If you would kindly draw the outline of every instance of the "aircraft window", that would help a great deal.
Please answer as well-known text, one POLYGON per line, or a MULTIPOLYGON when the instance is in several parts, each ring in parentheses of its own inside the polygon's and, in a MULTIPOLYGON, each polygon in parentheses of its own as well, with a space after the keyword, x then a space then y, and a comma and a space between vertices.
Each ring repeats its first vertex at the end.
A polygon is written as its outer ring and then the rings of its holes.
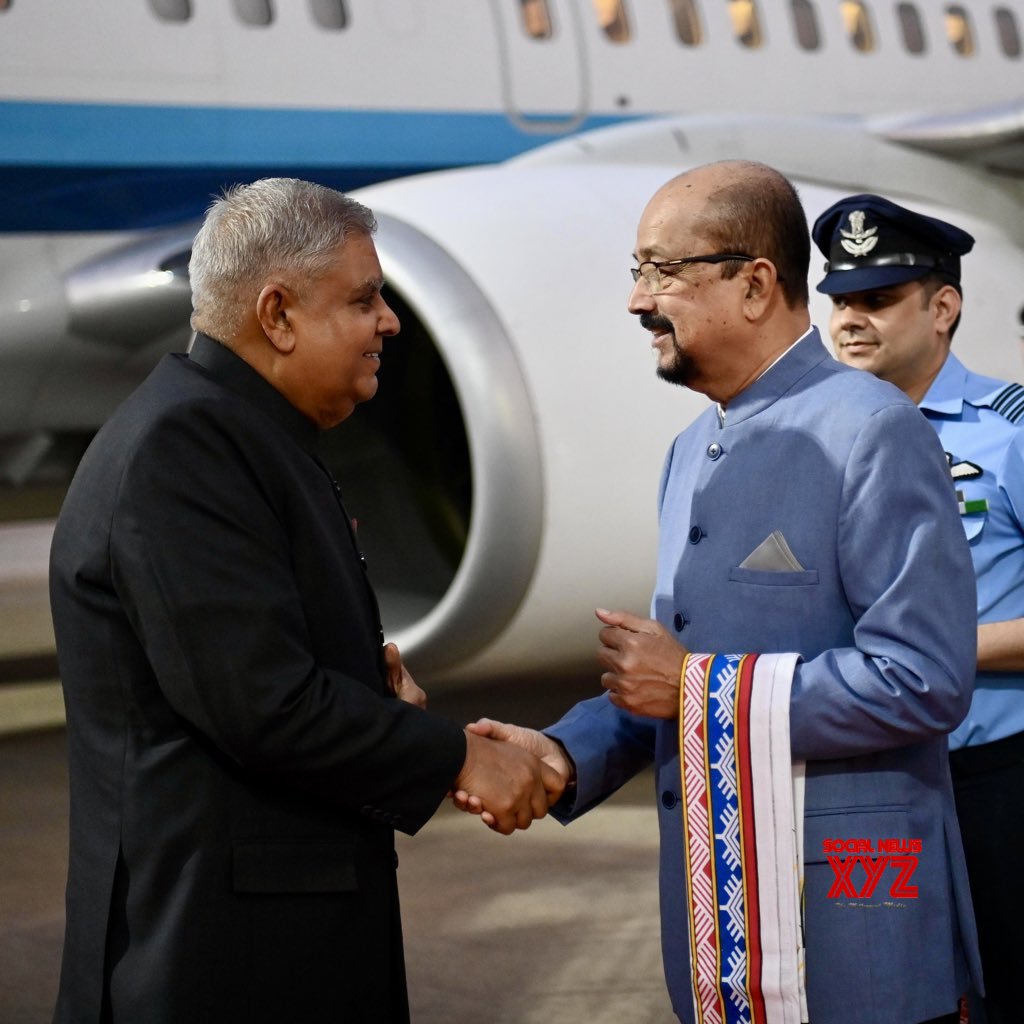
POLYGON ((1019 58, 1022 52, 1021 39, 1015 15, 1013 11, 1007 8, 995 8, 994 13, 997 31, 1002 51, 1008 57, 1019 58))
POLYGON ((898 3, 897 12, 903 38, 904 45, 908 52, 915 54, 924 53, 926 46, 923 25, 917 7, 912 3, 898 3))
POLYGON ((612 41, 618 43, 627 42, 631 36, 630 29, 623 0, 593 0, 595 11, 599 24, 607 37, 612 41))
POLYGON ((271 24, 273 16, 270 0, 234 0, 235 11, 240 20, 246 24, 257 26, 266 26, 271 24))
POLYGON ((814 5, 808 0, 791 0, 791 11, 798 44, 804 50, 817 50, 820 45, 820 34, 814 5))
POLYGON ((547 0, 520 0, 523 25, 528 35, 536 39, 546 39, 551 38, 553 31, 551 18, 547 0))
POLYGON ((672 0, 673 15, 677 36, 680 42, 687 46, 695 46, 702 43, 702 32, 696 0, 672 0))
POLYGON ((974 35, 966 8, 960 5, 948 5, 945 10, 945 21, 947 37, 955 52, 964 56, 972 55, 975 50, 974 35))
POLYGON ((757 48, 762 45, 763 40, 758 13, 755 0, 729 0, 729 13, 735 37, 746 48, 757 48))
POLYGON ((191 17, 192 13, 190 0, 149 0, 150 7, 155 15, 162 20, 169 21, 188 21, 191 17))
POLYGON ((346 28, 348 23, 348 17, 344 0, 310 0, 312 14, 316 24, 323 28, 338 30, 346 28))
POLYGON ((872 52, 875 48, 875 37, 868 10, 864 3, 859 0, 842 0, 840 7, 845 30, 852 45, 858 52, 872 52))

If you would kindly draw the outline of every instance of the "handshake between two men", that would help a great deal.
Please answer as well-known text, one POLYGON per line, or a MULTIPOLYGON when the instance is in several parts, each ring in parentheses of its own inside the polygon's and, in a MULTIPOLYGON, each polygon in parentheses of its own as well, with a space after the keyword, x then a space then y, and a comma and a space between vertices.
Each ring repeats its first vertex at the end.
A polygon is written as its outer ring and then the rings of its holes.
MULTIPOLYGON (((459 809, 478 815, 485 824, 504 835, 527 827, 560 800, 566 788, 575 784, 575 764, 561 743, 537 730, 484 718, 466 727, 467 756, 452 798, 459 809)), ((680 679, 686 651, 659 622, 622 612, 597 609, 597 618, 604 624, 599 633, 598 660, 605 670, 600 681, 614 705, 633 714, 651 718, 672 719, 678 716, 680 679)))

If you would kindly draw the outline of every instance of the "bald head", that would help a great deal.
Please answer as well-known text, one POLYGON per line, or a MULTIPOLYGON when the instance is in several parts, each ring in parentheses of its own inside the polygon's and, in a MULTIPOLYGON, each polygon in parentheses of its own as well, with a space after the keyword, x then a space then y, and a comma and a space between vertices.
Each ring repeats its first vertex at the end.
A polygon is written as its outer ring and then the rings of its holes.
MULTIPOLYGON (((671 219, 690 236, 708 240, 716 251, 742 253, 770 260, 776 267, 782 292, 790 309, 805 307, 808 302, 807 282, 810 253, 810 239, 805 215, 796 190, 788 179, 773 168, 757 162, 736 160, 704 165, 676 176, 659 189, 648 205, 647 212, 666 222, 671 219)), ((730 276, 742 270, 740 264, 723 264, 723 275, 730 276)))

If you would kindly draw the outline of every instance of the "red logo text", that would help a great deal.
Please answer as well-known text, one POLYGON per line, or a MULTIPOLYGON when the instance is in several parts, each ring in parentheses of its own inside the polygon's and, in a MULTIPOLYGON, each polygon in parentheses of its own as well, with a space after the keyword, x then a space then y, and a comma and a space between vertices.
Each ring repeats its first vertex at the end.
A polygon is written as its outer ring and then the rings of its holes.
POLYGON ((888 894, 892 899, 918 898, 918 887, 911 882, 918 865, 922 845, 920 839, 877 839, 878 856, 870 840, 863 838, 846 839, 826 839, 823 844, 824 852, 834 873, 834 881, 826 896, 831 899, 846 897, 866 899, 875 895, 884 877, 888 883, 888 894))

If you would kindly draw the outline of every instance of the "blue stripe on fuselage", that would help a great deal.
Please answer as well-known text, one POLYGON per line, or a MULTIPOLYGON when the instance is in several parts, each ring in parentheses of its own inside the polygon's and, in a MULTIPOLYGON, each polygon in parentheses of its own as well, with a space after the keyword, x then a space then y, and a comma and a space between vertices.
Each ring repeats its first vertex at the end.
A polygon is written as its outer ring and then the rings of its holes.
MULTIPOLYGON (((0 232, 119 230, 158 226, 202 215, 211 195, 227 184, 277 173, 305 177, 346 190, 374 182, 430 169, 500 161, 565 134, 569 119, 535 120, 528 132, 500 113, 267 109, 19 102, 0 102, 0 232)), ((619 116, 593 116, 573 128, 583 130, 626 120, 619 116)))

